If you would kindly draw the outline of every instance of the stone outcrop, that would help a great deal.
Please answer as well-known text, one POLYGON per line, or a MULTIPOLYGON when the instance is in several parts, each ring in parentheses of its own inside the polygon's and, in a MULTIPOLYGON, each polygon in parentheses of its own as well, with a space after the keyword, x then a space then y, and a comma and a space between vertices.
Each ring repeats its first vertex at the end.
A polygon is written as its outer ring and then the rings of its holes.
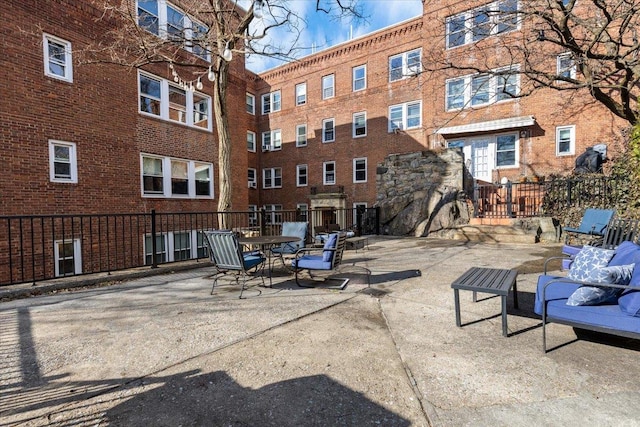
POLYGON ((431 233, 469 222, 469 210, 464 198, 461 194, 463 190, 463 156, 460 150, 450 149, 441 151, 425 151, 413 153, 389 155, 377 169, 377 197, 376 206, 380 207, 380 220, 384 234, 395 235, 412 235, 418 237, 426 236, 431 233))

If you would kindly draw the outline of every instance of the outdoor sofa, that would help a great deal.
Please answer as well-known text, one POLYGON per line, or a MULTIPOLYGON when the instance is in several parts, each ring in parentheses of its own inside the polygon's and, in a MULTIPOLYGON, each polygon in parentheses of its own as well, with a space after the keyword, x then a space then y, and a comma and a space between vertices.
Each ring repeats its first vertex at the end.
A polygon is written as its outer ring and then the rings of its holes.
POLYGON ((614 249, 597 248, 587 245, 576 255, 566 278, 546 274, 546 263, 545 274, 539 276, 535 298, 534 312, 542 316, 543 338, 543 351, 547 353, 546 338, 546 324, 552 322, 568 325, 572 327, 640 339, 640 245, 626 240, 614 249))

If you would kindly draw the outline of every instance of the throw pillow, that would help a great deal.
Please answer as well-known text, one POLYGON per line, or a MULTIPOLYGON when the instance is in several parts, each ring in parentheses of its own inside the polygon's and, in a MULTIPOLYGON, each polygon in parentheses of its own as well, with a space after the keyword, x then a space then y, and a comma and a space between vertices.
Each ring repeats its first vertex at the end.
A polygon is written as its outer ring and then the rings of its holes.
MULTIPOLYGON (((593 305, 605 303, 612 303, 616 301, 617 296, 621 293, 620 289, 604 287, 580 286, 568 299, 566 304, 570 306, 593 305)), ((595 283, 624 285, 628 284, 632 276, 635 264, 617 266, 597 268, 591 271, 584 281, 595 283)))
POLYGON ((574 281, 587 282, 588 278, 592 271, 598 268, 606 267, 616 251, 585 245, 576 256, 567 276, 570 279, 574 281))
MULTIPOLYGON (((324 245, 324 249, 335 249, 337 240, 338 234, 334 233, 329 236, 326 241, 324 245)), ((331 250, 324 250, 323 253, 323 261, 326 262, 331 262, 332 260, 333 255, 335 251, 331 250)))

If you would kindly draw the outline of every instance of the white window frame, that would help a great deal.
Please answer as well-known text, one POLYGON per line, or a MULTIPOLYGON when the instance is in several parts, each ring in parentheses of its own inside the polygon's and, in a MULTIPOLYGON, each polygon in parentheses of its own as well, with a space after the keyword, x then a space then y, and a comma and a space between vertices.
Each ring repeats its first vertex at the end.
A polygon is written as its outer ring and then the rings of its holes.
POLYGON ((337 180, 336 169, 336 162, 334 161, 329 161, 327 162, 323 162, 323 185, 336 185, 337 180), (328 178, 330 174, 333 174, 333 180, 329 180, 328 178), (332 171, 328 171, 328 166, 332 166, 332 171))
POLYGON ((77 162, 77 147, 75 143, 55 140, 49 140, 49 162, 50 180, 51 182, 70 183, 78 183, 77 162), (70 176, 67 178, 59 176, 57 178, 55 171, 55 165, 56 161, 55 154, 55 148, 59 146, 68 148, 69 152, 69 156, 70 176))
POLYGON ((298 212, 300 216, 299 220, 304 222, 308 222, 309 214, 309 208, 307 203, 297 203, 296 205, 296 209, 298 212))
POLYGON ((263 189, 269 189, 282 188, 282 168, 278 167, 272 168, 266 168, 262 170, 263 174, 263 189), (269 175, 269 177, 266 176, 269 175))
POLYGON ((352 68, 352 88, 353 92, 361 91, 367 88, 367 77, 366 79, 367 70, 366 63, 352 68), (357 73, 360 71, 364 72, 362 77, 357 77, 357 73), (356 88, 358 82, 362 82, 362 87, 356 88))
POLYGON ((576 138, 575 125, 567 125, 563 126, 556 126, 556 156, 566 156, 575 154, 575 144, 576 138), (562 143, 561 139, 561 135, 562 131, 567 131, 568 129, 569 133, 569 151, 560 151, 560 144, 562 143))
POLYGON ((256 152, 256 133, 252 131, 247 131, 247 150, 250 152, 256 152))
POLYGON ((265 221, 269 224, 281 224, 283 221, 282 208, 282 204, 267 204, 263 206, 265 213, 265 221))
POLYGON ((252 94, 247 92, 246 95, 246 112, 252 115, 255 115, 255 95, 252 94))
POLYGON ((73 275, 77 275, 82 273, 82 259, 81 242, 79 238, 72 238, 74 239, 54 240, 54 260, 55 272, 54 270, 55 277, 63 277, 73 275), (60 263, 65 259, 73 259, 74 269, 73 273, 60 272, 60 263), (60 245, 68 244, 71 243, 73 248, 73 255, 65 258, 61 257, 60 249, 60 245))
POLYGON ((469 108, 474 108, 486 106, 501 102, 507 102, 513 100, 520 95, 520 76, 518 73, 519 65, 515 65, 510 67, 495 69, 489 74, 478 74, 468 75, 445 80, 445 111, 457 111, 469 108), (516 90, 513 96, 504 93, 502 89, 505 85, 505 81, 516 90), (454 85, 462 90, 454 93, 451 89, 454 85), (486 82, 479 86, 478 82, 486 82))
POLYGON ((261 101, 262 107, 262 115, 264 115, 280 111, 281 109, 281 91, 277 90, 263 95, 261 97, 262 103, 261 101))
POLYGON ((446 49, 451 49, 473 43, 495 35, 501 34, 520 29, 521 19, 519 12, 520 8, 520 1, 516 0, 498 0, 467 11, 450 16, 446 19, 445 30, 446 49), (515 1, 515 15, 506 17, 502 11, 511 9, 506 9, 515 1), (486 20, 476 21, 477 16, 483 16, 487 18, 486 20), (476 31, 479 27, 483 31, 476 31), (451 27, 455 23, 455 27, 451 27))
POLYGON ((389 82, 392 82, 402 80, 418 74, 422 72, 422 48, 417 48, 394 55, 389 57, 389 82), (398 60, 400 62, 399 66, 395 66, 398 60), (416 56, 418 60, 415 61, 416 56))
MULTIPOLYGON (((158 263, 163 263, 201 258, 207 256, 208 250, 205 240, 207 238, 201 230, 177 230, 155 235, 159 241, 160 245, 156 247, 157 251, 155 255, 160 257, 158 263), (183 247, 175 244, 177 236, 185 236, 186 246, 183 247), (188 252, 188 258, 176 257, 176 251, 181 252, 188 252)), ((150 265, 153 260, 151 252, 152 248, 151 235, 146 233, 144 237, 143 249, 145 265, 150 265)))
POLYGON ((295 89, 295 105, 298 106, 305 105, 307 102, 307 85, 305 81, 304 83, 302 83, 296 84, 295 89))
POLYGON ((368 178, 367 168, 368 166, 366 157, 362 158, 353 158, 353 183, 366 183, 368 178), (364 179, 357 179, 357 172, 361 172, 364 171, 364 179), (364 165, 364 169, 358 167, 363 164, 364 165))
POLYGON ((308 186, 309 180, 308 165, 306 164, 302 164, 300 165, 296 165, 296 186, 299 187, 304 187, 308 186), (305 182, 301 184, 301 178, 304 177, 305 182))
POLYGON ((307 124, 298 124, 300 125, 296 125, 296 147, 303 147, 307 146, 308 141, 307 132, 307 124), (303 134, 300 130, 304 130, 303 134))
POLYGON ((256 189, 257 187, 257 169, 253 168, 248 168, 248 188, 251 188, 256 189), (252 178, 251 174, 252 175, 254 176, 252 178))
POLYGON ((573 79, 577 78, 576 77, 577 67, 574 59, 572 53, 568 52, 557 55, 557 69, 556 74, 561 77, 573 79))
POLYGON ((73 82, 72 48, 71 42, 62 39, 46 33, 43 36, 43 42, 44 74, 49 77, 68 82, 73 82), (49 55, 49 45, 52 44, 60 45, 64 50, 64 59, 60 60, 49 55), (62 68, 63 72, 60 74, 56 73, 51 70, 51 65, 56 65, 62 68))
MULTIPOLYGON (((185 159, 159 156, 145 153, 141 153, 140 158, 140 172, 141 192, 142 198, 178 198, 201 199, 213 199, 214 195, 213 164, 206 162, 197 161, 185 159), (162 191, 156 192, 145 192, 144 183, 144 158, 160 160, 162 169, 162 191), (187 194, 172 194, 172 162, 183 162, 187 164, 187 181, 188 190, 187 194), (197 174, 198 170, 204 170, 208 170, 208 195, 203 195, 197 194, 197 174)), ((155 176, 160 178, 160 175, 155 176)))
POLYGON ((330 74, 322 77, 322 99, 324 100, 329 99, 335 97, 335 74, 330 74))
POLYGON ((278 151, 282 149, 282 134, 281 129, 277 129, 273 130, 262 132, 262 152, 269 151, 278 151))
POLYGON ((357 112, 353 114, 352 119, 352 138, 361 138, 367 136, 367 116, 365 111, 360 111, 362 112, 357 112), (359 127, 358 125, 358 120, 359 116, 363 118, 363 125, 359 127), (364 133, 357 135, 357 130, 362 128, 364 129, 364 133))
POLYGON ((175 40, 184 42, 182 48, 211 63, 211 54, 209 50, 201 50, 204 48, 198 44, 193 43, 194 37, 194 33, 193 28, 201 27, 204 33, 208 33, 209 29, 206 25, 198 21, 174 4, 165 0, 158 0, 156 3, 158 8, 157 15, 150 15, 155 17, 157 21, 156 23, 157 31, 153 31, 146 26, 139 25, 140 19, 139 12, 140 8, 137 0, 136 3, 136 20, 139 26, 145 30, 163 39, 172 40, 169 29, 171 27, 168 20, 169 15, 168 11, 170 7, 183 16, 183 21, 180 28, 183 36, 175 40))
POLYGON ((518 132, 509 132, 507 133, 502 133, 494 135, 495 145, 495 169, 511 169, 517 167, 519 164, 519 136, 518 132), (499 165, 499 144, 498 140, 503 137, 513 137, 514 146, 512 150, 507 151, 513 151, 514 155, 514 160, 513 164, 499 165))
POLYGON ((182 89, 167 80, 146 72, 138 71, 138 110, 139 114, 160 118, 164 120, 185 125, 195 129, 212 130, 212 101, 210 96, 200 92, 194 92, 182 89), (185 120, 174 120, 170 118, 170 110, 172 109, 169 100, 170 87, 184 92, 186 100, 184 107, 185 115, 185 120), (200 97, 206 104, 206 128, 198 125, 203 120, 195 121, 196 111, 199 115, 203 113, 196 110, 194 103, 194 96, 200 97), (159 84, 160 94, 159 98, 153 94, 142 92, 141 78, 153 80, 159 84), (159 110, 158 114, 144 110, 141 98, 147 98, 159 103, 159 110))
POLYGON ((330 118, 322 120, 322 142, 327 143, 334 142, 336 139, 335 118, 330 118), (331 126, 330 130, 326 127, 327 125, 331 126), (327 134, 331 131, 331 137, 327 134))
POLYGON ((422 124, 422 100, 417 100, 399 104, 393 105, 389 107, 389 111, 388 132, 390 133, 399 130, 408 130, 421 128, 422 124), (408 116, 409 109, 414 110, 417 105, 419 113, 417 125, 408 126, 410 118, 415 118, 413 114, 411 117, 408 116), (399 121, 396 117, 398 110, 400 113, 399 121))
POLYGON ((250 212, 248 215, 248 225, 251 227, 256 227, 258 224, 258 210, 257 205, 250 205, 252 204, 248 205, 248 211, 250 212))

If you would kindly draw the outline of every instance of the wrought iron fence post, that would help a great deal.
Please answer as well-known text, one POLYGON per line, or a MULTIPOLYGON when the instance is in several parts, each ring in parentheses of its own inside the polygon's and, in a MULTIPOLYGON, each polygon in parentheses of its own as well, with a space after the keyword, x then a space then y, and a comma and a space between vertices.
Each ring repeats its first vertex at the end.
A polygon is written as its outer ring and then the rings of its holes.
POLYGON ((476 180, 474 178, 473 183, 473 207, 474 211, 473 215, 475 218, 479 217, 479 203, 478 203, 480 195, 479 187, 476 180))
POLYGON ((265 207, 261 207, 259 211, 259 221, 260 235, 264 236, 265 234, 266 236, 266 212, 264 208, 265 207))
POLYGON ((375 207, 376 217, 375 223, 376 225, 375 229, 376 231, 376 235, 380 235, 381 234, 380 230, 381 226, 380 221, 380 210, 381 210, 379 206, 377 206, 375 207))
POLYGON ((506 196, 507 200, 507 216, 509 217, 513 217, 513 208, 512 201, 513 203, 512 192, 512 183, 509 181, 506 185, 506 190, 507 192, 506 196))
POLYGON ((157 218, 155 209, 151 209, 151 235, 152 243, 151 241, 152 251, 152 259, 151 268, 158 268, 156 257, 157 244, 156 243, 156 218, 157 218))

